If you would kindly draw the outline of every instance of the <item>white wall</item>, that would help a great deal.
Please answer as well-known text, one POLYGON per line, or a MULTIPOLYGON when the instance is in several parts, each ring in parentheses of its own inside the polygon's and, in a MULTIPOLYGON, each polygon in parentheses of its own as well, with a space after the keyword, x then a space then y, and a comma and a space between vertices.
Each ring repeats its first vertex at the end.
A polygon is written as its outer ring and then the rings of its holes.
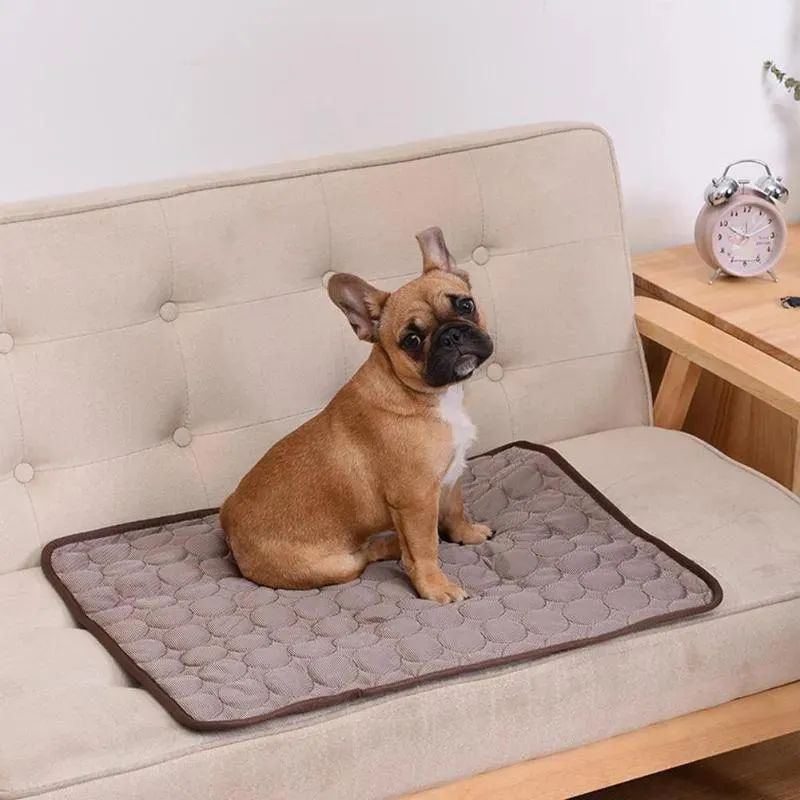
MULTIPOLYGON (((0 202, 264 163, 548 119, 585 119, 604 125, 615 139, 623 176, 630 239, 635 250, 688 241, 705 185, 729 160, 749 156, 764 158, 790 179, 800 200, 800 109, 777 87, 764 83, 759 65, 767 57, 800 69, 794 33, 800 12, 792 0, 0 0, 0 202)), ((579 187, 554 186, 553 191, 579 191, 579 187)))

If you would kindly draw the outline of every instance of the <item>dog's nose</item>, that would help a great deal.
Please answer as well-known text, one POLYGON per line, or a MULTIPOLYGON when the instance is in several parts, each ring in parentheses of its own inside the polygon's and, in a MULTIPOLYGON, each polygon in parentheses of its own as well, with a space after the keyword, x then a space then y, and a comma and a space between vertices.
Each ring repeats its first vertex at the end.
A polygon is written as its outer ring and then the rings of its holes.
POLYGON ((444 347, 451 349, 456 347, 462 342, 462 335, 460 330, 454 328, 443 333, 441 337, 441 342, 444 347))

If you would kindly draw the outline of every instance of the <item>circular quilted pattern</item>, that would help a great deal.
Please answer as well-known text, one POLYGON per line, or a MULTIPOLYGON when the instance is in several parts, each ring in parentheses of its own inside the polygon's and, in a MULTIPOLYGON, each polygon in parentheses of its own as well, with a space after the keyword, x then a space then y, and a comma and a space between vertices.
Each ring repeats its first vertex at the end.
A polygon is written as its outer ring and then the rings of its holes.
POLYGON ((287 649, 283 644, 277 643, 261 648, 255 649, 245 655, 243 659, 244 664, 251 667, 271 669, 288 665, 291 662, 292 658, 287 649))
POLYGON ((465 501, 472 519, 492 526, 496 537, 480 546, 461 546, 443 542, 440 549, 443 570, 471 594, 464 602, 441 606, 417 596, 398 562, 375 563, 351 584, 296 592, 259 587, 239 575, 215 515, 64 544, 52 552, 51 566, 82 608, 189 715, 200 722, 244 721, 290 710, 294 705, 382 687, 488 661, 554 651, 586 638, 618 634, 634 623, 656 622, 667 614, 704 610, 715 598, 703 578, 627 528, 570 477, 546 453, 513 447, 469 462, 464 478, 465 501))

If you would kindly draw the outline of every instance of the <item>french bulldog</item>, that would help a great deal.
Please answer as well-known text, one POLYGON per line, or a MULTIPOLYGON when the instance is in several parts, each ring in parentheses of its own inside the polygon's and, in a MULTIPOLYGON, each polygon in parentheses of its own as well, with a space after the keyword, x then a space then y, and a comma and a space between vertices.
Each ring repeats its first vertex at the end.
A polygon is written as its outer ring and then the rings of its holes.
POLYGON ((419 596, 442 603, 461 600, 467 594, 443 573, 438 562, 439 532, 455 543, 480 544, 492 534, 488 527, 465 519, 460 479, 475 429, 463 405, 464 383, 493 352, 493 344, 465 273, 457 268, 438 226, 416 234, 423 261, 422 274, 389 294, 352 275, 339 272, 331 277, 326 290, 360 339, 373 344, 368 359, 322 411, 276 443, 243 478, 221 508, 221 523, 241 573, 252 581, 273 588, 306 589, 348 582, 358 577, 370 562, 399 558, 419 596))

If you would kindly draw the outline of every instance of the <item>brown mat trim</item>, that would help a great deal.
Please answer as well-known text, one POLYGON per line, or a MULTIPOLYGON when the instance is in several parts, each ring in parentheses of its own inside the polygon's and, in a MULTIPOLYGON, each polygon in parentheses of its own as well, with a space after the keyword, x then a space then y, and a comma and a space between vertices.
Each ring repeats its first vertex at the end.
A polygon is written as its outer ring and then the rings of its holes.
POLYGON ((46 577, 67 606, 78 624, 93 634, 129 676, 147 690, 177 722, 195 731, 206 732, 235 729, 280 717, 319 709, 359 699, 378 696, 455 676, 511 664, 529 661, 612 639, 634 632, 659 626, 668 622, 698 615, 716 608, 723 600, 723 590, 716 578, 704 568, 663 541, 641 529, 572 466, 561 454, 549 447, 522 441, 515 441, 473 457, 493 455, 513 447, 525 449, 545 454, 610 515, 637 536, 657 546, 678 563, 706 582, 712 592, 712 600, 704 606, 672 612, 629 625, 614 632, 454 668, 369 689, 351 690, 330 696, 302 701, 269 713, 243 719, 215 722, 199 721, 190 716, 152 677, 135 663, 106 631, 86 614, 55 572, 51 558, 56 549, 70 543, 101 538, 133 530, 189 520, 217 513, 218 509, 214 508, 132 522, 59 538, 47 544, 43 549, 41 567, 46 577))

